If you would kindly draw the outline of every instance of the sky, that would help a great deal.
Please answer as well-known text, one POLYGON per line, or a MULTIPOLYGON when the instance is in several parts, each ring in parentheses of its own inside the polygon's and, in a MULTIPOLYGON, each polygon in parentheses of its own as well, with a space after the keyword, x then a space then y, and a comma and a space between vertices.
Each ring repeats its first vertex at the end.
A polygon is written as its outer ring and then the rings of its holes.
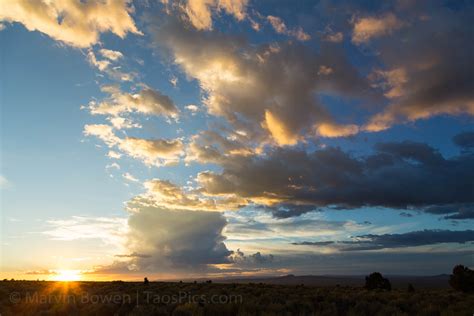
POLYGON ((474 79, 473 4, 468 1, 356 1, 146 0, 56 1, 0 0, 0 74, 1 129, 0 183, 1 219, 0 278, 60 280, 68 277, 85 280, 186 279, 206 277, 266 276, 291 274, 352 275, 379 271, 386 274, 425 275, 448 273, 456 263, 474 267, 474 79))

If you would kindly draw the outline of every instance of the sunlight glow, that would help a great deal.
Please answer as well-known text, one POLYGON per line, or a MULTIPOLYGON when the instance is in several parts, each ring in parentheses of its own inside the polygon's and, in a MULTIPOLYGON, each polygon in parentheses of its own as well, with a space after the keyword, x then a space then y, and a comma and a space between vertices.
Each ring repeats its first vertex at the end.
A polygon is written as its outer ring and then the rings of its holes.
POLYGON ((52 280, 57 281, 77 281, 81 280, 81 274, 80 270, 58 270, 56 276, 55 274, 52 278, 52 280))

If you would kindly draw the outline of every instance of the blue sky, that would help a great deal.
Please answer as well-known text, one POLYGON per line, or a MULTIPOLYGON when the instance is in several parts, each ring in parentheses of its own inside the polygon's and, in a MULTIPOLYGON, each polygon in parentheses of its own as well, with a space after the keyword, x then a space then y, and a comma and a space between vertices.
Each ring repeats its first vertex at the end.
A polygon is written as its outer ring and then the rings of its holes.
POLYGON ((456 263, 472 265, 474 186, 472 179, 474 106, 472 67, 469 61, 472 5, 439 1, 428 5, 396 2, 379 5, 367 1, 331 3, 323 1, 282 2, 234 0, 227 2, 193 0, 169 3, 136 1, 37 3, 35 10, 15 1, 0 10, 1 74, 1 254, 2 275, 25 278, 56 278, 65 270, 76 271, 83 279, 138 278, 144 273, 160 279, 186 276, 271 275, 288 273, 339 274, 366 273, 376 269, 387 273, 420 274, 446 273, 456 263), (425 269, 416 268, 428 257, 438 261, 425 269), (360 263, 364 268, 347 268, 347 262, 360 263), (359 259, 365 254, 369 264, 359 259))

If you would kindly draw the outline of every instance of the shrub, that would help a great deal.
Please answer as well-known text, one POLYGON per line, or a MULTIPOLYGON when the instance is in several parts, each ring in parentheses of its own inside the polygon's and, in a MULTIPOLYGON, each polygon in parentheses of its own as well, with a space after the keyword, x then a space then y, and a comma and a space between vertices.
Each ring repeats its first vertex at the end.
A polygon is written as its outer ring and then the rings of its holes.
POLYGON ((369 290, 380 289, 391 291, 391 285, 389 280, 385 278, 378 272, 374 272, 365 278, 366 283, 365 284, 365 288, 369 290))
POLYGON ((449 283, 452 288, 459 291, 466 292, 474 292, 474 271, 462 265, 458 265, 453 268, 453 273, 450 277, 449 283))

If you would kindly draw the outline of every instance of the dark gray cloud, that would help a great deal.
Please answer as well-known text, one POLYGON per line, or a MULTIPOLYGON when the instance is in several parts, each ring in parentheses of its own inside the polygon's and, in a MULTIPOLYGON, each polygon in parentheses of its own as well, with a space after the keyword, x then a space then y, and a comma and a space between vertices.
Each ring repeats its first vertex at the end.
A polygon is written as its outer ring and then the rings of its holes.
POLYGON ((337 148, 325 148, 309 153, 301 149, 278 148, 269 150, 266 155, 229 157, 221 163, 224 170, 220 173, 212 172, 199 173, 198 179, 205 193, 215 195, 232 193, 261 205, 278 201, 285 204, 289 213, 276 212, 277 216, 301 214, 302 210, 314 209, 319 207, 354 208, 366 206, 384 207, 425 211, 429 213, 445 214, 451 218, 473 218, 472 205, 474 201, 474 155, 467 154, 446 158, 433 148, 423 143, 407 142, 378 143, 373 154, 362 157, 356 157, 337 148), (452 207, 461 205, 465 206, 460 208, 452 207), (438 207, 435 211, 432 207, 438 207))
POLYGON ((231 257, 234 264, 239 267, 248 267, 252 266, 265 265, 270 263, 274 261, 274 257, 272 254, 264 255, 260 252, 252 253, 254 254, 247 255, 239 249, 237 249, 233 254, 231 257))
POLYGON ((457 145, 465 149, 470 150, 468 149, 473 150, 474 148, 474 132, 470 131, 472 132, 464 132, 459 134, 454 137, 453 138, 453 142, 457 145))
POLYGON ((309 212, 317 210, 316 206, 310 205, 295 205, 287 203, 283 203, 273 206, 268 206, 262 205, 257 208, 261 208, 272 213, 275 218, 281 218, 281 219, 299 216, 309 212))
POLYGON ((307 245, 322 246, 335 245, 342 251, 378 250, 378 249, 411 247, 437 244, 442 243, 458 243, 462 244, 468 242, 474 241, 474 231, 472 230, 459 231, 441 230, 423 230, 399 234, 388 234, 378 235, 370 234, 353 237, 353 240, 345 241, 304 242, 292 243, 295 245, 307 245))
POLYGON ((436 205, 425 208, 424 211, 428 213, 435 214, 445 215, 446 213, 445 219, 461 220, 466 219, 474 219, 474 203, 454 203, 452 204, 440 205, 436 205))
POLYGON ((379 72, 385 77, 386 81, 384 85, 386 94, 390 100, 388 107, 382 112, 374 116, 369 125, 374 130, 387 128, 397 123, 427 118, 436 115, 446 114, 453 115, 465 114, 474 115, 474 65, 472 61, 472 53, 474 49, 472 21, 474 17, 474 6, 467 1, 458 6, 450 6, 440 1, 426 2, 417 2, 413 1, 392 8, 389 12, 398 18, 403 25, 389 36, 382 37, 370 43, 385 66, 384 72, 379 72))

